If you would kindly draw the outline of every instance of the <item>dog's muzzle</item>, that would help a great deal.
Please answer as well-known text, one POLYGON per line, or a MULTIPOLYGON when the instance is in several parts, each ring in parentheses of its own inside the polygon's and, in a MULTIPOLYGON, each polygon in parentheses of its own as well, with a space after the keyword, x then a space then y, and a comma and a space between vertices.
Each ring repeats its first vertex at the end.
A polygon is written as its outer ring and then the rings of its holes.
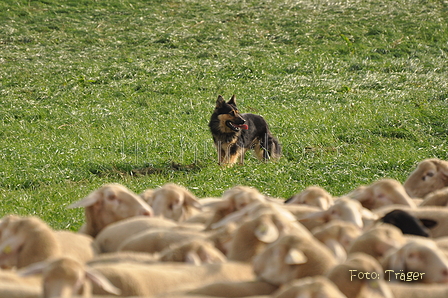
POLYGON ((230 128, 235 131, 239 131, 241 129, 247 130, 248 129, 248 125, 244 124, 245 121, 243 120, 244 121, 243 124, 237 124, 230 121, 226 121, 226 125, 230 128))

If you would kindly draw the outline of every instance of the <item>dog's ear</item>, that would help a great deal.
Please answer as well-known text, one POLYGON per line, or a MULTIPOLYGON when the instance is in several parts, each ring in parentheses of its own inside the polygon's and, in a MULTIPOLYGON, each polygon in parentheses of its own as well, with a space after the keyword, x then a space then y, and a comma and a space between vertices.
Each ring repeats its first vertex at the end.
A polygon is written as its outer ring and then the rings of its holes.
POLYGON ((236 99, 234 94, 229 101, 227 103, 236 107, 236 99))
POLYGON ((217 100, 216 103, 216 108, 221 108, 225 102, 224 98, 220 95, 219 95, 217 100))

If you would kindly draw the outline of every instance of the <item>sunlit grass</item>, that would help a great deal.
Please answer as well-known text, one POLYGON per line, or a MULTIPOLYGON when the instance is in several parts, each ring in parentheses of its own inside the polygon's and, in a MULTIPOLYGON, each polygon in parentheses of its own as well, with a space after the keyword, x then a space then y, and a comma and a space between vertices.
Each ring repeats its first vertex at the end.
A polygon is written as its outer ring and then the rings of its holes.
POLYGON ((59 1, 7 1, 0 2, 0 93, 1 97, 0 124, 0 186, 2 213, 36 214, 49 221, 54 227, 77 229, 83 220, 82 210, 66 210, 65 206, 107 182, 120 182, 137 192, 169 182, 181 183, 200 197, 220 196, 224 190, 237 184, 251 185, 272 196, 286 198, 310 185, 321 185, 335 195, 341 195, 362 184, 386 177, 403 181, 419 160, 430 157, 447 158, 448 44, 447 5, 441 1, 225 1, 59 1), (215 151, 207 125, 218 93, 226 97, 236 94, 240 110, 263 115, 282 144, 284 155, 278 163, 261 163, 248 153, 244 165, 222 170, 217 164, 215 151))

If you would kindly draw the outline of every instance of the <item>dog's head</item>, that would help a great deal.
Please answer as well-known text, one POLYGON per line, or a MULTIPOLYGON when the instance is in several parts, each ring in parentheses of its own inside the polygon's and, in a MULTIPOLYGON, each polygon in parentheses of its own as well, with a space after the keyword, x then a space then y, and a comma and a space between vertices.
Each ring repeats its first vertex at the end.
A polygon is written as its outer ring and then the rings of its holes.
POLYGON ((235 98, 235 94, 227 103, 221 95, 219 95, 216 104, 215 111, 218 115, 219 120, 225 123, 226 127, 227 127, 231 130, 236 132, 242 129, 248 129, 247 123, 245 125, 246 120, 240 115, 236 105, 235 98))

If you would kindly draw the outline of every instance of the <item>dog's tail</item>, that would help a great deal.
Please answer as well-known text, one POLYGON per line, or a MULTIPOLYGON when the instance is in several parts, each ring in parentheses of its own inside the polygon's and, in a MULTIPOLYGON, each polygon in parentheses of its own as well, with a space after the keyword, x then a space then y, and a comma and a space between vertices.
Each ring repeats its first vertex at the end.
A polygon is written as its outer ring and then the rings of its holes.
POLYGON ((281 156, 282 152, 282 150, 281 146, 276 138, 269 134, 265 134, 265 136, 261 142, 261 146, 264 150, 263 157, 265 160, 270 159, 278 160, 281 156))

